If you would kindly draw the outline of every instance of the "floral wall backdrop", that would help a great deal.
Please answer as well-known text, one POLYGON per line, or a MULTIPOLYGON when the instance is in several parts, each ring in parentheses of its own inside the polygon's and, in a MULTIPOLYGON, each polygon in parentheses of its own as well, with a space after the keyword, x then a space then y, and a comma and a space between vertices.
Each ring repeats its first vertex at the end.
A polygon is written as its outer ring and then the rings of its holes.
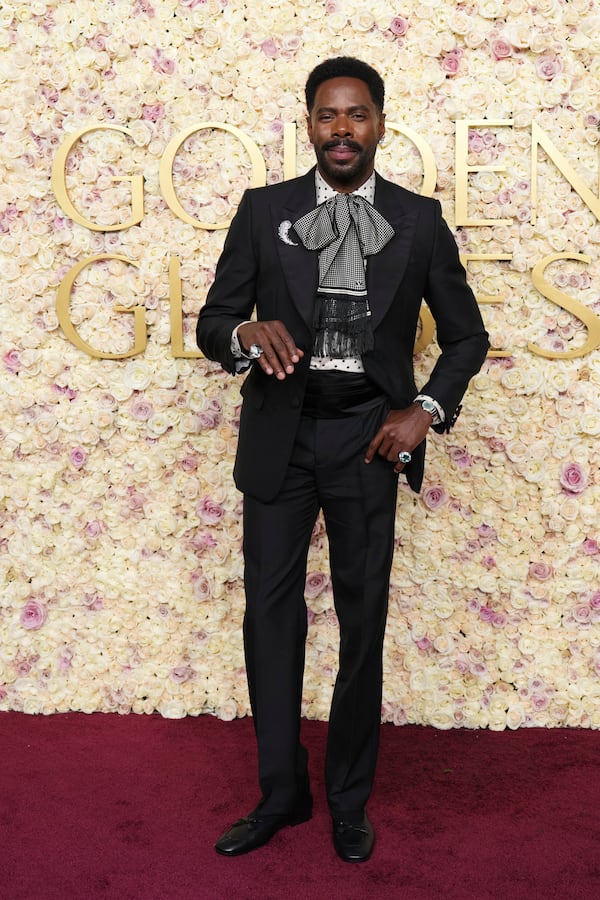
MULTIPOLYGON (((194 329, 226 231, 197 226, 228 222, 248 184, 261 181, 261 158, 268 183, 308 170, 313 158, 304 127, 303 82, 318 60, 342 52, 374 63, 386 80, 389 130, 378 157, 380 172, 414 190, 435 192, 457 237, 495 349, 473 382, 455 430, 429 442, 426 480, 421 496, 400 492, 385 661, 384 720, 448 727, 600 726, 599 442, 600 426, 600 229, 599 220, 600 13, 594 0, 472 0, 468 2, 353 0, 251 0, 76 0, 6 0, 0 10, 0 252, 2 256, 0 348, 0 708, 46 713, 70 710, 151 713, 174 717, 209 712, 225 719, 248 713, 241 639, 243 608, 240 499, 231 482, 241 384, 195 354, 194 329), (143 192, 143 215, 133 211, 133 192, 143 192)), ((311 547, 306 591, 310 626, 304 704, 307 717, 326 718, 336 664, 337 639, 324 530, 318 523, 311 547)), ((436 345, 425 336, 416 357, 421 381, 436 357, 436 345)))

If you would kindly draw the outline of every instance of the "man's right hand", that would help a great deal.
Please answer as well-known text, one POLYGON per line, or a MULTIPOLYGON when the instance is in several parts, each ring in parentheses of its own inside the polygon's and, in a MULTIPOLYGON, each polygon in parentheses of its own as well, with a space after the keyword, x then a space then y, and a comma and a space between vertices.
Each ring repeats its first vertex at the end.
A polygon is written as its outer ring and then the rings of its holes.
POLYGON ((288 375, 293 374, 295 366, 304 355, 303 351, 296 346, 293 339, 282 322, 277 320, 249 322, 240 325, 237 332, 239 341, 246 354, 253 344, 258 345, 263 352, 256 362, 267 375, 275 375, 276 379, 283 380, 288 375))

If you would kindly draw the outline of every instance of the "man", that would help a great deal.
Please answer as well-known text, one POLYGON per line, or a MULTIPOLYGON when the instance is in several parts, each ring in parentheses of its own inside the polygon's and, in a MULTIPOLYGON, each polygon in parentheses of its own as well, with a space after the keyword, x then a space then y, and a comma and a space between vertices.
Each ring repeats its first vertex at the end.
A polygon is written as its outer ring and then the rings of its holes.
POLYGON ((308 136, 316 152, 317 168, 294 180, 246 192, 231 226, 196 332, 201 350, 232 373, 251 368, 245 381, 234 480, 244 495, 244 546, 246 605, 244 639, 249 690, 257 741, 261 800, 251 814, 233 824, 215 844, 219 854, 235 856, 265 844, 280 828, 309 820, 312 810, 306 750, 300 742, 300 717, 307 619, 304 592, 307 555, 313 526, 321 508, 328 536, 334 600, 340 627, 340 660, 329 719, 325 783, 336 851, 343 860, 354 863, 370 858, 375 836, 365 810, 374 778, 381 717, 382 653, 392 556, 398 473, 404 471, 413 490, 420 490, 428 429, 448 430, 454 422, 462 395, 485 357, 489 342, 438 201, 412 194, 374 173, 375 150, 384 133, 384 85, 378 73, 361 61, 344 56, 323 62, 310 74, 306 86, 308 136), (414 381, 412 359, 420 307, 424 296, 435 318, 441 355, 420 395, 414 381))

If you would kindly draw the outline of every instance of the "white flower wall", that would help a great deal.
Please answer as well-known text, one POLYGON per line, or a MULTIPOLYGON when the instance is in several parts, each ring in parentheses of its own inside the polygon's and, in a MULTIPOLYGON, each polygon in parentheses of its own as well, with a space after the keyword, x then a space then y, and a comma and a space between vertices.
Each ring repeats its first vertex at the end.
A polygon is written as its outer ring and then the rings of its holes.
MULTIPOLYGON (((356 55, 375 65, 386 79, 388 135, 378 155, 380 172, 412 189, 434 191, 455 231, 495 349, 473 383, 454 431, 430 441, 423 494, 400 493, 385 662, 383 719, 445 727, 600 726, 600 476, 600 203, 598 199, 600 99, 600 14, 593 0, 442 2, 207 0, 7 1, 0 10, 0 251, 2 258, 0 393, 0 708, 47 713, 70 710, 237 716, 248 712, 242 646, 241 500, 231 482, 241 384, 194 353, 194 320, 208 290, 225 231, 202 226, 228 221, 249 183, 278 181, 313 164, 304 126, 303 83, 317 61, 336 54, 356 55), (134 192, 144 196, 141 216, 134 210, 134 192)), ((336 666, 337 639, 324 530, 319 523, 313 537, 306 590, 310 628, 303 710, 308 717, 326 718, 336 666)), ((434 342, 416 354, 421 381, 436 356, 434 342)))

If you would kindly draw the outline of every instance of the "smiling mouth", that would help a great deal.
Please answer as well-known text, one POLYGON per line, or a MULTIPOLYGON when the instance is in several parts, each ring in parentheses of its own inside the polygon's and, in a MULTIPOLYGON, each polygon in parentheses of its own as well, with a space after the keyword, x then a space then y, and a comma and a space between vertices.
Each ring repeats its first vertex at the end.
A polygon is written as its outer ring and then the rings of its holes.
POLYGON ((323 148, 333 159, 340 161, 345 161, 355 156, 361 150, 357 145, 344 142, 331 142, 323 148))

